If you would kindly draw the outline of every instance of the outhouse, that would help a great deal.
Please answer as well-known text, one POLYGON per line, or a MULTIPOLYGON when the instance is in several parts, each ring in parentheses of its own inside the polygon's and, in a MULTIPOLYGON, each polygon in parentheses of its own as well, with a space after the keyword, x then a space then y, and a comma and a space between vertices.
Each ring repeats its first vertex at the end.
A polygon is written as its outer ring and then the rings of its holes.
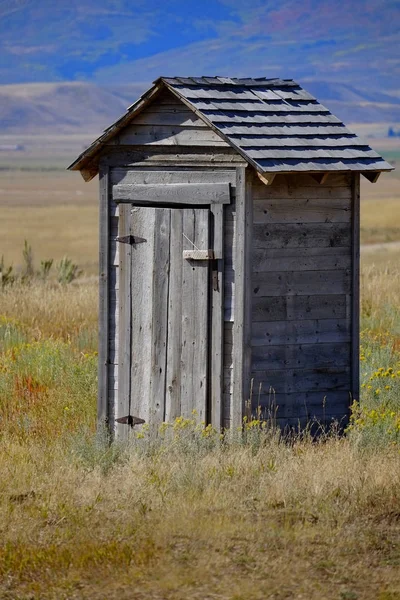
POLYGON ((198 419, 219 427, 238 427, 249 411, 273 418, 279 425, 298 425, 314 419, 327 423, 335 419, 345 423, 351 402, 359 396, 359 229, 360 173, 374 183, 381 172, 393 168, 313 97, 292 80, 212 77, 161 78, 69 166, 89 181, 99 172, 100 188, 100 322, 98 415, 119 436, 124 436, 134 416, 154 424, 197 413, 198 419))

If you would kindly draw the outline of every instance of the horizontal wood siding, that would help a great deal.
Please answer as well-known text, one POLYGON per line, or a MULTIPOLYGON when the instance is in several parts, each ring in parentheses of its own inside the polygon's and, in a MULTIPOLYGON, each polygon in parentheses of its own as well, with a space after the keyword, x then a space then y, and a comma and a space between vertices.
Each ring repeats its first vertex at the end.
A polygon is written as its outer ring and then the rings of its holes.
POLYGON ((133 146, 137 145, 158 146, 205 146, 230 147, 227 143, 198 117, 195 113, 180 102, 167 90, 157 97, 156 101, 137 116, 133 124, 126 127, 109 141, 109 145, 121 146, 133 146))
MULTIPOLYGON (((255 178, 253 187, 254 213, 252 272, 252 370, 253 388, 252 409, 255 414, 258 408, 267 417, 282 425, 294 425, 316 419, 328 423, 334 419, 347 419, 351 388, 351 295, 352 291, 351 248, 351 175, 330 175, 325 184, 320 185, 307 175, 285 177, 278 175, 269 187, 255 178)), ((227 334, 225 350, 226 368, 231 360, 232 341, 227 334)), ((224 384, 225 402, 233 386, 226 372, 224 384)))

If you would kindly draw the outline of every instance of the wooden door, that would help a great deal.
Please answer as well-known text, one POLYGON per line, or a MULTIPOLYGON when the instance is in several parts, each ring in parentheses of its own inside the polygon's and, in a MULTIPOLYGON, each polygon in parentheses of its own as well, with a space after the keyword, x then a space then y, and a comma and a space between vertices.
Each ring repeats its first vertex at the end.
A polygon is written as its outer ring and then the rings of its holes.
POLYGON ((210 290, 210 263, 205 252, 210 249, 210 210, 206 208, 133 207, 125 204, 124 210, 125 234, 130 235, 130 244, 121 244, 120 259, 120 304, 119 399, 116 417, 132 414, 152 423, 170 422, 178 416, 190 417, 195 409, 200 421, 207 419, 209 354, 210 290), (189 250, 195 255, 199 260, 187 258, 189 250))

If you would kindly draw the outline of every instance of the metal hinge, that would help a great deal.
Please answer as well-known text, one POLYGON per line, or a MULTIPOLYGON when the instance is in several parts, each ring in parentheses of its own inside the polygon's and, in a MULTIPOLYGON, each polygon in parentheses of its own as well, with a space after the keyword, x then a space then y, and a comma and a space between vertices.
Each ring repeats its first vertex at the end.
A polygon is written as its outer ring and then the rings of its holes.
POLYGON ((146 420, 130 415, 122 417, 116 419, 116 423, 124 424, 128 425, 133 428, 136 425, 144 424, 146 420))
POLYGON ((118 242, 133 245, 141 243, 147 242, 147 240, 143 238, 136 236, 130 235, 126 235, 128 236, 117 237, 116 240, 118 242))

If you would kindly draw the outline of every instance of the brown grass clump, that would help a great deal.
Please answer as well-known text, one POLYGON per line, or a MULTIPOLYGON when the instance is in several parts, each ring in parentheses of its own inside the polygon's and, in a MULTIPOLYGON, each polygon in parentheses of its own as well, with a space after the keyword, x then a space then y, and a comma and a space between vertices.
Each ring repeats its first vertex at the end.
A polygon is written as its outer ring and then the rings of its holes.
POLYGON ((65 341, 72 340, 82 349, 88 348, 97 349, 97 316, 98 294, 97 278, 82 280, 69 285, 63 285, 52 282, 43 283, 39 281, 32 283, 28 286, 23 284, 8 286, 1 291, 1 314, 4 318, 17 321, 23 329, 28 330, 30 339, 40 339, 48 337, 60 338, 65 341))
POLYGON ((289 446, 268 433, 259 449, 234 445, 205 450, 193 442, 193 436, 165 443, 151 453, 133 439, 131 447, 111 456, 103 446, 55 444, 49 452, 45 444, 26 447, 6 439, 0 465, 0 538, 0 589, 4 598, 180 598, 258 598, 395 598, 400 589, 398 565, 400 534, 400 456, 398 450, 390 447, 380 452, 361 452, 354 443, 334 438, 318 445, 304 440, 289 446))
POLYGON ((364 387, 362 401, 346 438, 328 434, 314 444, 306 434, 285 441, 274 428, 251 422, 245 426, 245 435, 234 432, 224 440, 211 430, 180 419, 155 431, 135 429, 128 443, 109 445, 104 432, 95 437, 96 387, 97 281, 85 280, 66 285, 48 283, 15 284, 0 290, 0 598, 7 600, 226 600, 303 599, 318 600, 400 600, 400 412, 399 387, 400 370, 398 338, 400 295, 397 266, 388 269, 373 265, 363 269, 362 288, 363 325, 361 374, 364 387))

